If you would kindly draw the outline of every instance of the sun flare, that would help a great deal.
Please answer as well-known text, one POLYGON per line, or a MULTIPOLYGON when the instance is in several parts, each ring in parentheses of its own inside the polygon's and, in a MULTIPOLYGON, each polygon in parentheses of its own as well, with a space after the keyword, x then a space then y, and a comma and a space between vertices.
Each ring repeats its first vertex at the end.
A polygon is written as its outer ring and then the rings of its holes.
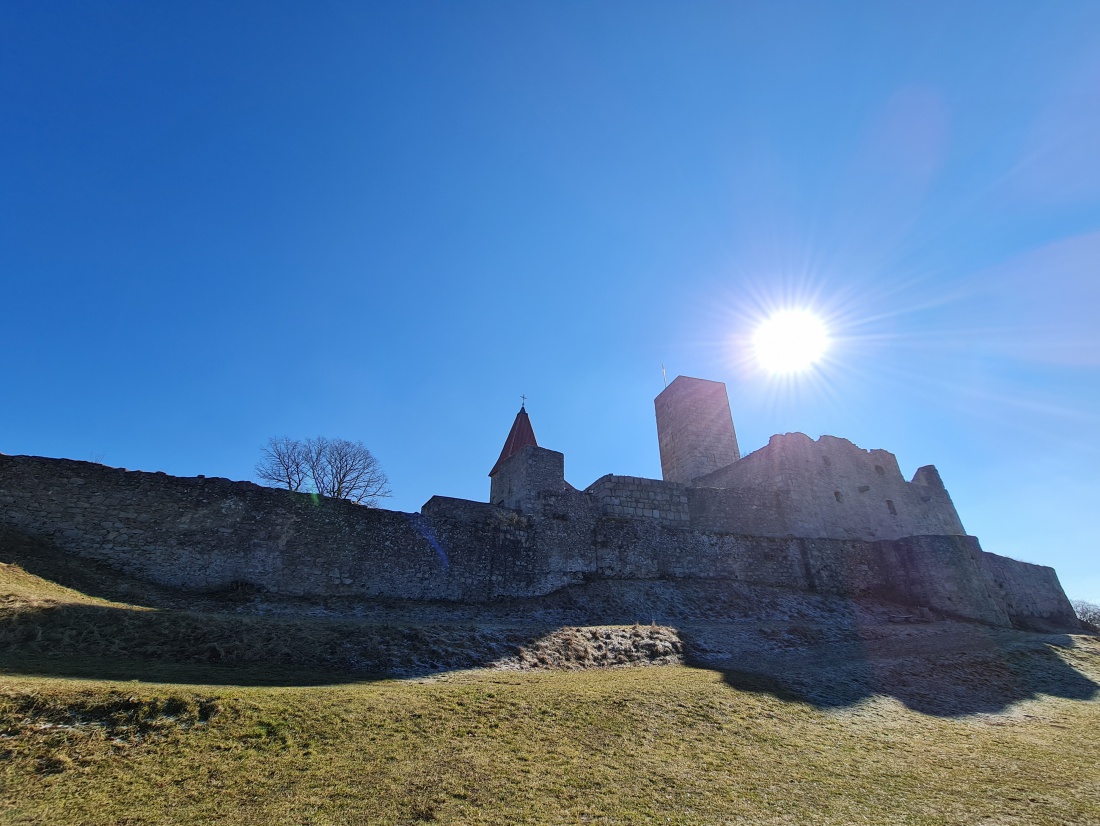
POLYGON ((753 335, 752 343, 757 360, 768 371, 775 374, 795 373, 807 370, 822 359, 829 347, 830 341, 825 324, 818 316, 808 310, 783 310, 775 313, 761 323, 753 335))

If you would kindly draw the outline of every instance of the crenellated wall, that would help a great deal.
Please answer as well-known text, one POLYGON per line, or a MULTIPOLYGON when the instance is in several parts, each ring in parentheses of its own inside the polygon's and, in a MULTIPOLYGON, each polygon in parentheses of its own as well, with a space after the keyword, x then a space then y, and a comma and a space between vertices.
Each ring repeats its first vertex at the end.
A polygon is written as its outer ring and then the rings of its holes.
MULTIPOLYGON (((829 538, 771 537, 679 527, 658 518, 608 514, 609 491, 651 487, 623 477, 609 477, 593 494, 566 488, 528 495, 526 512, 445 497, 433 497, 418 514, 399 513, 221 479, 173 477, 66 460, 0 455, 0 522, 52 542, 60 548, 154 582, 195 590, 219 589, 239 581, 291 595, 344 595, 481 602, 509 596, 536 596, 595 579, 706 578, 848 596, 876 595, 955 616, 1003 626, 1036 618, 1064 627, 1077 627, 1053 570, 982 553, 974 537, 938 535, 879 541, 829 538)), ((677 492, 669 505, 683 507, 677 492)))
POLYGON ((692 526, 705 530, 727 530, 766 536, 793 536, 874 539, 893 539, 922 534, 966 535, 960 518, 934 466, 920 468, 910 483, 903 478, 895 456, 884 450, 864 450, 845 439, 825 435, 816 441, 799 432, 773 436, 768 445, 732 464, 692 481, 689 496, 692 526))

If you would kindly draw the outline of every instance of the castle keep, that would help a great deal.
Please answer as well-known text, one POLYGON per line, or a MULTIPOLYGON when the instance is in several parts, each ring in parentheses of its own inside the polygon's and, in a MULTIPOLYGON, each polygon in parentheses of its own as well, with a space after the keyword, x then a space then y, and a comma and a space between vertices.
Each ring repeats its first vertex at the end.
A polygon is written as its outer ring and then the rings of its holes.
POLYGON ((223 479, 181 478, 65 460, 0 455, 0 523, 141 578, 186 589, 210 590, 242 582, 284 595, 332 595, 482 602, 511 597, 535 597, 596 580, 703 579, 897 602, 940 614, 1002 626, 1077 628, 1077 621, 1053 570, 984 552, 975 537, 968 536, 935 467, 922 467, 906 482, 892 453, 862 450, 845 439, 825 436, 815 441, 800 433, 773 436, 767 446, 741 457, 725 387, 720 383, 679 376, 655 400, 662 480, 606 475, 579 491, 564 480, 564 454, 538 446, 527 410, 521 408, 490 476, 490 503, 434 496, 415 514, 386 511, 223 479))
MULTIPOLYGON (((793 537, 876 540, 922 535, 965 536, 965 530, 935 467, 921 467, 910 482, 904 481, 895 456, 884 450, 864 451, 847 440, 828 436, 815 441, 800 433, 773 436, 768 445, 741 459, 724 383, 679 376, 655 400, 663 480, 607 475, 583 491, 603 516, 630 518, 703 531, 764 537, 793 537)), ((492 473, 491 503, 536 514, 540 495, 572 490, 564 480, 564 456, 537 446, 527 412, 522 408, 492 473)))

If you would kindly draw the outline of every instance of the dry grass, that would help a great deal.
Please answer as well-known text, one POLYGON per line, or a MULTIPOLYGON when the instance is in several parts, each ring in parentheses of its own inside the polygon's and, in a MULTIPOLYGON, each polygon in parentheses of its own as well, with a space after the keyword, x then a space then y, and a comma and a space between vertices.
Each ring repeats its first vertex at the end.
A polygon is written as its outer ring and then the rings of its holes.
POLYGON ((680 638, 662 626, 569 627, 535 633, 477 627, 382 625, 351 621, 154 610, 87 596, 6 565, 0 568, 0 822, 7 824, 313 824, 816 824, 1029 824, 1100 823, 1099 702, 1088 689, 1100 680, 1100 639, 1083 637, 1045 646, 1041 640, 984 655, 946 655, 939 636, 905 638, 907 646, 929 646, 925 679, 886 648, 885 659, 863 662, 863 671, 894 686, 892 697, 859 690, 834 708, 814 695, 847 696, 839 682, 855 678, 843 668, 782 674, 770 679, 676 665, 609 669, 596 666, 676 661, 680 638), (952 681, 964 681, 967 697, 998 683, 997 713, 915 712, 929 692, 961 690, 952 681), (470 659, 507 665, 407 680, 364 680, 372 662, 427 672, 470 659), (820 682, 792 694, 785 687, 811 678, 820 682), (142 682, 102 679, 110 674, 139 674, 142 682))
POLYGON ((109 601, 92 597, 29 573, 18 565, 0 562, 0 607, 10 609, 34 609, 64 604, 111 605, 109 601))
MULTIPOLYGON (((1006 714, 955 719, 928 717, 881 698, 835 713, 731 687, 715 672, 676 667, 529 673, 478 671, 429 680, 303 688, 196 688, 9 678, 0 709, 3 799, 0 817, 6 823, 79 824, 158 823, 299 824, 500 823, 1100 823, 1100 781, 1095 752, 1100 704, 1047 698, 1022 704, 1006 714)), ((1094 647, 1077 655, 1096 670, 1100 654, 1094 647)))

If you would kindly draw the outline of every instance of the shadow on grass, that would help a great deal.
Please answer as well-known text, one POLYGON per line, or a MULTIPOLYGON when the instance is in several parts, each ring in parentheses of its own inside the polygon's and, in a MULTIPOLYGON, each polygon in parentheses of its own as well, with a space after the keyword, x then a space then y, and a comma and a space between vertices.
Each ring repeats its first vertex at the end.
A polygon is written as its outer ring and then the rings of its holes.
POLYGON ((1016 633, 969 624, 953 624, 947 633, 882 634, 864 609, 836 598, 820 604, 829 610, 815 622, 796 623, 779 595, 763 595, 724 581, 681 586, 670 583, 590 583, 534 600, 505 600, 493 606, 404 605, 386 608, 372 620, 230 613, 232 600, 194 597, 121 577, 116 572, 57 550, 49 544, 0 527, 0 561, 12 561, 31 574, 93 596, 171 606, 197 606, 205 610, 158 610, 79 603, 13 606, 0 613, 0 672, 15 675, 212 685, 307 686, 424 676, 488 666, 522 655, 534 667, 570 667, 668 661, 667 632, 655 623, 677 627, 687 664, 720 672, 731 687, 824 708, 850 707, 876 695, 891 696, 913 710, 943 717, 999 711, 1040 694, 1084 701, 1098 696, 1100 685, 1059 657, 1077 645, 1069 635, 1016 633), (568 631, 570 625, 630 625, 653 622, 638 633, 605 643, 568 631))
POLYGON ((11 674, 119 680, 254 685, 311 685, 420 676, 455 670, 482 667, 533 646, 554 629, 541 626, 518 628, 480 628, 473 625, 370 623, 355 620, 302 617, 278 617, 135 608, 79 603, 11 607, 0 614, 0 671, 11 674))
POLYGON ((0 525, 0 562, 16 565, 29 574, 95 598, 153 605, 170 604, 184 595, 178 592, 129 577, 104 564, 62 551, 47 540, 27 535, 7 525, 0 525))
MULTIPOLYGON (((425 676, 488 666, 521 655, 537 667, 568 667, 670 661, 678 640, 670 629, 659 626, 632 626, 612 640, 591 629, 572 629, 557 623, 491 626, 470 622, 416 625, 297 617, 293 618, 136 609, 79 603, 7 609, 0 620, 0 672, 13 675, 205 685, 290 686, 328 685, 425 676), (593 649, 618 652, 619 660, 594 658, 593 649)), ((878 694, 893 697, 913 710, 942 717, 998 712, 1018 702, 1044 695, 1084 701, 1098 696, 1100 686, 1058 655, 1072 651, 1077 643, 1068 635, 1010 632, 973 625, 947 624, 931 633, 867 640, 850 637, 789 647, 777 646, 717 661, 713 637, 705 646, 699 640, 700 627, 685 623, 680 630, 686 664, 719 672, 730 687, 824 708, 850 707, 878 694)), ((731 626, 730 635, 751 633, 731 626)))
POLYGON ((75 655, 67 656, 0 653, 0 674, 9 676, 54 678, 118 682, 138 682, 202 686, 295 687, 352 684, 393 678, 388 676, 301 668, 289 666, 217 665, 198 663, 172 663, 145 659, 75 655))
POLYGON ((1069 635, 1045 635, 1003 632, 972 626, 963 628, 966 644, 946 645, 938 653, 932 645, 907 657, 904 651, 875 650, 858 646, 846 646, 847 650, 828 652, 794 652, 759 657, 730 667, 689 660, 690 664, 720 672, 726 684, 741 691, 771 695, 783 700, 805 703, 820 709, 834 709, 854 706, 874 696, 892 697, 913 711, 941 717, 1001 712, 1018 703, 1045 695, 1075 700, 1094 700, 1100 693, 1100 685, 1059 657, 1059 649, 1068 652, 1077 646, 1069 635))

